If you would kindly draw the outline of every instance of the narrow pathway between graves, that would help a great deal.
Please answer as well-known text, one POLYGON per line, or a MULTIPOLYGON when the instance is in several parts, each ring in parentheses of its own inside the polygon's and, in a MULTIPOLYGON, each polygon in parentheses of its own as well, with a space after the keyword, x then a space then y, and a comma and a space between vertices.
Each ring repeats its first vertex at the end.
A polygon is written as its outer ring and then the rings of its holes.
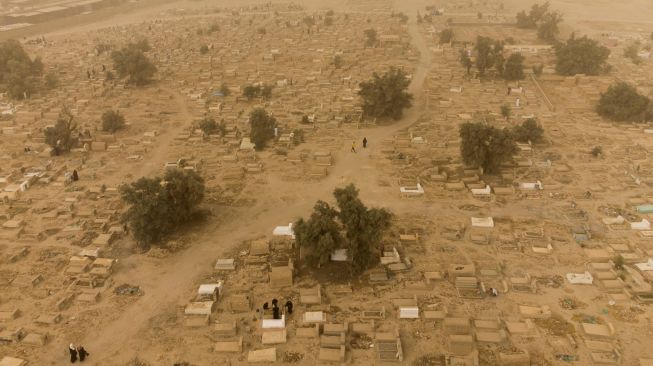
MULTIPOLYGON (((413 17, 412 11, 408 30, 414 45, 420 52, 420 58, 413 74, 410 89, 415 98, 413 107, 407 111, 403 119, 395 124, 356 131, 356 137, 359 144, 364 135, 371 143, 371 147, 357 154, 349 153, 350 142, 346 143, 338 157, 338 161, 328 178, 315 183, 300 186, 271 184, 260 192, 257 203, 254 207, 230 208, 220 213, 198 234, 191 247, 156 264, 148 263, 131 263, 116 274, 115 282, 124 281, 139 284, 146 294, 107 324, 103 324, 88 332, 84 338, 84 343, 92 354, 91 365, 122 365, 138 354, 156 364, 159 355, 148 354, 147 347, 139 339, 139 334, 165 326, 165 318, 170 314, 176 314, 178 308, 187 302, 200 278, 211 270, 213 262, 233 250, 238 243, 259 235, 269 234, 271 228, 300 216, 306 216, 318 199, 330 199, 334 187, 346 183, 354 183, 363 188, 361 192, 364 198, 381 205, 385 199, 380 195, 369 194, 370 188, 376 185, 379 177, 375 169, 364 169, 371 165, 370 156, 375 154, 376 148, 383 139, 392 138, 397 132, 414 124, 424 112, 422 87, 431 65, 430 51, 418 30, 413 17), (279 197, 293 197, 290 203, 282 201, 279 197)), ((174 132, 170 131, 158 140, 161 151, 155 151, 144 165, 143 174, 161 165, 167 143, 174 138, 174 132)), ((66 361, 59 349, 60 343, 56 342, 40 355, 57 365, 66 361)), ((182 355, 184 347, 181 339, 179 345, 170 351, 170 355, 182 355)), ((185 120, 191 121, 190 114, 182 111, 185 120)), ((175 99, 180 105, 184 105, 183 101, 175 99)))

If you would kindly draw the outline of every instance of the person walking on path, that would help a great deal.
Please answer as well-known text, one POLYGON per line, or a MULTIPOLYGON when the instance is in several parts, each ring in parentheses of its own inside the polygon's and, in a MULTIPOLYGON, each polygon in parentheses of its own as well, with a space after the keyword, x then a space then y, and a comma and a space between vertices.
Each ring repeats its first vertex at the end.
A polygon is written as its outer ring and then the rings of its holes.
POLYGON ((77 351, 74 345, 74 344, 71 343, 69 346, 70 357, 70 361, 71 363, 75 363, 77 360, 77 351))
POLYGON ((366 148, 368 140, 367 142, 367 140, 365 136, 362 141, 363 145, 363 148, 366 148))
POLYGON ((83 346, 79 345, 81 346, 78 346, 77 350, 79 357, 80 362, 83 362, 88 355, 89 357, 89 353, 85 350, 83 346))
POLYGON ((357 143, 353 142, 351 148, 351 152, 356 153, 356 148, 355 150, 356 144, 357 143))

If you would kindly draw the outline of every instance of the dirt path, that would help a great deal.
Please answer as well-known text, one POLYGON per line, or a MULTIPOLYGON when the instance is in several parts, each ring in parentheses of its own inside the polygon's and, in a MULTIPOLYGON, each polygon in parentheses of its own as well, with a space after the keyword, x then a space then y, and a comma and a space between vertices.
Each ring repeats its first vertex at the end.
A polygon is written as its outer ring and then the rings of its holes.
MULTIPOLYGON (((391 125, 357 131, 357 138, 367 137, 371 144, 370 148, 357 154, 349 153, 348 146, 341 151, 339 161, 328 178, 312 185, 268 185, 260 195, 261 199, 253 208, 234 209, 227 216, 232 219, 219 225, 206 225, 197 239, 190 248, 156 264, 140 264, 117 276, 139 284, 144 288, 145 295, 132 305, 116 319, 100 329, 93 329, 85 336, 87 348, 93 352, 92 365, 118 365, 126 362, 138 353, 146 357, 147 349, 136 349, 138 334, 147 327, 150 320, 155 316, 187 301, 187 294, 201 275, 209 271, 214 260, 229 251, 239 243, 254 236, 269 233, 273 227, 308 213, 317 199, 329 199, 334 187, 343 182, 355 182, 367 195, 376 184, 378 174, 371 167, 369 156, 375 153, 379 142, 416 122, 423 111, 422 86, 431 62, 430 53, 418 31, 413 19, 408 30, 421 55, 409 89, 415 94, 415 103, 400 122, 391 125), (282 196, 293 196, 293 202, 289 204, 280 201, 282 196), (359 174, 363 166, 366 175, 359 174)), ((171 129, 157 139, 158 147, 141 171, 145 174, 152 169, 158 169, 165 158, 166 146, 176 134, 171 129)), ((181 106, 186 105, 175 92, 165 90, 175 95, 174 101, 181 106)), ((191 116, 183 106, 180 111, 185 121, 191 116)), ((62 354, 53 349, 43 355, 62 354)), ((381 201, 381 196, 373 198, 381 201)))

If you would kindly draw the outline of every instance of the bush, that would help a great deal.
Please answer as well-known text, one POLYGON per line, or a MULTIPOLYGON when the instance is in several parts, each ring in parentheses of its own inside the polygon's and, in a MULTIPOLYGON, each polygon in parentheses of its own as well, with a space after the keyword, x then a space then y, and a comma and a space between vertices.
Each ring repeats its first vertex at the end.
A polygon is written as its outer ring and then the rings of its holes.
POLYGON ((214 119, 209 117, 206 117, 199 122, 199 127, 203 132, 205 135, 209 135, 214 134, 217 130, 218 132, 218 125, 214 119))
POLYGON ((225 97, 226 97, 230 95, 230 90, 226 84, 224 83, 222 83, 219 90, 221 94, 225 97))
POLYGON ((452 29, 448 28, 442 30, 439 35, 439 40, 440 44, 443 44, 452 42, 454 37, 454 33, 452 29))
POLYGON ((577 74, 598 75, 606 70, 606 62, 610 52, 606 47, 599 45, 597 41, 590 39, 585 36, 581 38, 576 38, 573 34, 566 43, 562 43, 555 46, 555 51, 557 59, 556 66, 556 72, 561 75, 572 76, 577 74))
POLYGON ((208 53, 209 51, 209 47, 206 45, 202 45, 199 50, 200 52, 200 54, 204 55, 208 53))
POLYGON ((250 136, 251 141, 257 150, 262 150, 266 145, 268 141, 274 138, 274 129, 277 124, 276 118, 269 114, 263 108, 255 108, 250 114, 249 120, 251 129, 250 136))
POLYGON ((590 153, 595 157, 597 157, 601 156, 603 151, 601 146, 595 146, 591 151, 590 153))
POLYGON ((543 64, 538 64, 540 65, 533 65, 532 67, 532 71, 534 75, 539 77, 543 72, 544 66, 543 64))
POLYGON ((516 152, 516 145, 511 132, 505 129, 498 129, 480 122, 474 123, 468 122, 461 125, 459 132, 462 140, 461 145, 461 153, 464 163, 473 166, 478 166, 483 168, 484 172, 492 174, 498 172, 501 164, 511 159, 512 155, 516 152))
POLYGON ((125 126, 125 119, 123 115, 118 111, 108 110, 103 113, 102 118, 102 130, 106 132, 113 133, 125 126))
POLYGON ((343 59, 341 55, 335 55, 332 63, 334 66, 334 68, 339 69, 343 66, 343 59))
POLYGON ((190 221, 194 216, 196 208, 203 200, 205 187, 203 179, 194 171, 170 170, 165 173, 163 181, 160 177, 150 178, 144 177, 128 185, 122 186, 120 190, 122 199, 130 206, 123 216, 123 220, 128 223, 135 238, 139 245, 145 247, 158 242, 181 225, 190 221))
POLYGON ((248 100, 252 100, 255 97, 260 97, 266 99, 270 99, 272 95, 273 85, 268 85, 262 84, 264 85, 249 85, 245 86, 243 90, 243 94, 248 100))
POLYGON ((150 49, 146 39, 135 44, 130 44, 118 51, 114 51, 111 56, 114 63, 114 67, 120 77, 129 77, 128 83, 140 86, 148 84, 157 70, 155 66, 151 62, 143 52, 150 49))
POLYGON ((76 129, 76 124, 73 122, 74 118, 71 112, 65 107, 64 107, 60 114, 54 127, 51 127, 44 130, 45 143, 54 149, 54 154, 57 155, 70 151, 72 147, 76 144, 77 140, 75 137, 76 129))
POLYGON ((635 43, 630 45, 624 49, 624 57, 631 59, 631 60, 634 64, 638 64, 642 62, 638 54, 639 52, 639 47, 637 43, 635 43))
POLYGON ((610 86, 606 92, 602 93, 596 108, 598 114, 606 118, 616 121, 625 121, 638 122, 653 118, 653 105, 651 105, 649 98, 643 95, 639 94, 635 88, 629 84, 624 82, 620 82, 610 86))
POLYGON ((294 129, 292 132, 293 141, 294 145, 298 145, 304 142, 305 140, 305 134, 303 129, 294 129))
POLYGON ((504 67, 503 75, 504 79, 512 81, 517 80, 522 80, 524 77, 523 67, 523 63, 524 57, 519 53, 512 53, 508 58, 505 64, 505 69, 504 67))
POLYGON ((412 104, 413 95, 406 91, 410 83, 405 72, 399 69, 393 67, 382 76, 374 72, 372 80, 360 83, 360 90, 358 94, 362 97, 362 106, 364 115, 379 118, 392 118, 396 120, 401 119, 404 108, 409 108, 412 104))
POLYGON ((513 135, 515 140, 521 142, 528 142, 537 143, 542 140, 544 130, 534 118, 529 118, 520 125, 513 128, 513 135))
POLYGON ((501 109, 501 115, 507 120, 510 118, 511 114, 511 107, 507 104, 505 104, 500 107, 501 109))
POLYGON ((335 209, 329 206, 326 202, 319 201, 315 204, 313 212, 308 220, 301 218, 293 225, 293 229, 298 246, 306 251, 304 258, 309 266, 316 268, 328 263, 330 259, 330 255, 343 243, 343 238, 340 232, 340 227, 336 220, 338 213, 335 209))

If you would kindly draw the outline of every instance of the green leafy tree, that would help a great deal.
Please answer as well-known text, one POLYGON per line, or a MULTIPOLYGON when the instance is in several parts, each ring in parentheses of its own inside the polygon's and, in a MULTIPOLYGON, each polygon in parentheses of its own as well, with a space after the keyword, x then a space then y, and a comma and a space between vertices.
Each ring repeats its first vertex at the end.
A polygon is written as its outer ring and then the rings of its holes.
POLYGON ((561 14, 557 12, 547 12, 543 17, 541 22, 539 23, 537 31, 538 37, 543 40, 551 42, 554 42, 559 32, 559 23, 562 22, 563 18, 561 14))
POLYGON ((465 67, 468 76, 470 73, 471 69, 473 65, 473 63, 466 50, 461 50, 460 53, 460 61, 462 66, 465 67))
POLYGON ((348 254, 351 259, 351 269, 352 275, 356 275, 378 263, 380 255, 380 244, 384 231, 390 227, 392 216, 390 212, 384 209, 379 209, 375 208, 369 209, 365 206, 359 198, 359 191, 352 183, 346 187, 333 190, 338 205, 340 221, 345 230, 348 247, 348 254))
POLYGON ((598 75, 606 69, 606 62, 610 52, 606 47, 599 45, 597 41, 590 39, 585 36, 581 38, 576 38, 573 34, 566 43, 556 44, 555 51, 557 60, 556 65, 556 72, 561 75, 572 76, 577 74, 598 75))
POLYGON ((340 55, 336 55, 333 60, 332 63, 334 66, 334 68, 339 69, 342 67, 344 62, 342 56, 340 55))
POLYGON ((128 223, 136 240, 140 246, 146 247, 159 242, 182 224, 188 222, 193 218, 196 208, 201 202, 204 196, 204 181, 195 171, 168 170, 163 180, 159 177, 151 178, 144 177, 130 184, 122 186, 120 190, 122 199, 130 206, 123 216, 123 220, 128 223))
POLYGON ((653 118, 652 106, 649 98, 638 93, 634 86, 624 82, 620 82, 610 86, 606 92, 602 93, 596 108, 597 113, 603 117, 616 121, 627 121, 638 122, 653 118))
POLYGON ((639 52, 639 46, 637 43, 633 43, 628 46, 624 49, 624 57, 631 59, 631 60, 634 64, 638 64, 642 62, 638 54, 639 52))
POLYGON ((106 132, 113 133, 121 129, 125 126, 125 118, 119 111, 109 110, 103 113, 102 118, 102 130, 106 132))
POLYGON ((42 74, 43 70, 43 64, 39 58, 31 59, 20 43, 21 42, 12 39, 0 42, 0 83, 11 98, 18 99, 22 99, 31 95, 36 92, 39 82, 39 78, 42 74))
POLYGON ((143 40, 135 44, 129 44, 118 51, 114 51, 111 56, 114 63, 114 67, 118 74, 121 78, 128 77, 128 83, 140 86, 148 84, 157 70, 156 68, 143 52, 150 49, 147 40, 143 40))
POLYGON ((53 148, 55 156, 59 154, 69 152, 73 146, 77 143, 76 134, 76 123, 74 123, 74 117, 68 108, 64 107, 60 113, 54 127, 49 127, 44 130, 44 136, 46 144, 53 148))
POLYGON ((209 135, 213 134, 219 130, 219 127, 217 123, 214 118, 208 117, 207 117, 199 121, 199 127, 203 132, 205 135, 209 135))
POLYGON ((374 29, 368 29, 364 31, 364 34, 366 38, 365 45, 367 47, 375 47, 378 45, 379 41, 377 33, 378 32, 374 29))
POLYGON ((344 239, 340 232, 340 227, 336 220, 338 216, 337 210, 328 205, 326 202, 319 201, 315 204, 313 212, 308 220, 301 218, 293 225, 293 229, 298 246, 306 250, 305 260, 309 266, 317 268, 329 262, 331 253, 342 245, 344 239))
POLYGON ((500 69, 503 65, 503 57, 502 55, 504 46, 503 42, 494 40, 488 37, 478 36, 475 46, 476 56, 476 66, 480 75, 485 75, 485 71, 498 64, 500 69))
POLYGON ((503 106, 502 104, 500 108, 501 114, 507 121, 510 117, 512 112, 510 106, 507 104, 504 104, 503 106))
POLYGON ((59 84, 59 79, 56 73, 52 72, 50 72, 45 75, 44 79, 46 88, 51 90, 52 89, 56 88, 59 84))
POLYGON ((378 118, 392 118, 396 120, 401 119, 404 108, 409 108, 412 104, 413 95, 406 91, 410 83, 405 72, 399 69, 393 67, 382 76, 374 72, 372 80, 360 83, 360 90, 358 94, 361 96, 362 100, 363 113, 367 116, 378 118))
POLYGON ((541 5, 539 4, 533 4, 528 14, 524 11, 519 12, 517 15, 517 26, 521 28, 536 28, 538 23, 542 20, 549 11, 549 3, 548 1, 541 5))
POLYGON ((522 124, 514 127, 512 132, 514 137, 516 141, 523 142, 528 142, 537 143, 541 141, 543 137, 544 130, 535 118, 530 118, 525 120, 522 124))
POLYGON ((221 85, 219 90, 221 94, 225 97, 229 96, 231 93, 229 87, 223 82, 221 85))
POLYGON ((461 125, 459 130, 461 139, 461 153, 463 161, 469 165, 482 167, 485 172, 492 174, 498 172, 501 164, 509 160, 516 151, 516 145, 511 132, 506 129, 499 129, 480 122, 473 123, 468 122, 461 125))
POLYGON ((256 149, 261 150, 265 147, 268 141, 274 138, 274 129, 277 124, 276 118, 262 108, 255 108, 250 114, 249 120, 250 124, 250 138, 256 149))
POLYGON ((503 75, 504 79, 512 81, 517 80, 521 80, 524 78, 523 65, 524 57, 519 53, 512 53, 508 58, 506 62, 505 67, 503 71, 503 75))
POLYGON ((450 43, 453 40, 454 36, 454 31, 450 28, 446 28, 441 31, 439 35, 439 40, 440 44, 450 43))

